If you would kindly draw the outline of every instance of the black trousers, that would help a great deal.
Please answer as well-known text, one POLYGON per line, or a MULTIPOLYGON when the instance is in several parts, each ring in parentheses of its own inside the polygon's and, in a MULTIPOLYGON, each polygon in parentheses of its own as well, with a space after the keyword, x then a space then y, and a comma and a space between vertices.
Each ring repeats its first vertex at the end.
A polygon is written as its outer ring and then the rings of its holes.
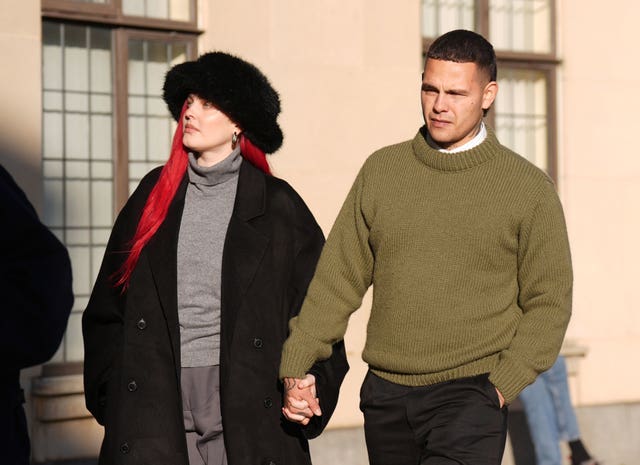
POLYGON ((507 430, 507 407, 500 408, 498 395, 486 374, 427 386, 416 387, 404 386, 386 381, 369 371, 363 383, 360 394, 361 398, 360 408, 364 414, 365 424, 365 433, 370 465, 500 465, 505 445, 507 430))

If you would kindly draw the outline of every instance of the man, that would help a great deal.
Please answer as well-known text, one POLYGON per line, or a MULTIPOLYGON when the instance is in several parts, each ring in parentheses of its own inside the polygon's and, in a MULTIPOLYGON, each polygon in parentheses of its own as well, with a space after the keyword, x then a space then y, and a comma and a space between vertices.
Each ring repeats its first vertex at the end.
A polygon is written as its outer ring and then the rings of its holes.
POLYGON ((0 269, 0 294, 2 298, 2 311, 0 339, 0 352, 3 356, 4 369, 0 378, 0 446, 2 463, 14 465, 25 465, 29 463, 30 446, 25 415, 22 405, 24 398, 19 381, 20 369, 43 363, 53 356, 61 341, 73 302, 71 268, 67 250, 60 242, 39 220, 34 209, 8 172, 0 164, 0 269))
POLYGON ((495 55, 492 45, 473 31, 456 30, 439 37, 428 50, 421 91, 425 125, 412 140, 378 150, 365 162, 333 226, 299 316, 290 322, 291 333, 284 347, 280 373, 286 387, 284 415, 292 421, 305 422, 314 414, 321 414, 307 369, 317 360, 329 356, 331 343, 342 338, 351 313, 357 309, 367 288, 373 284, 373 300, 363 357, 370 367, 360 394, 370 463, 383 465, 430 464, 500 464, 506 436, 506 407, 510 402, 556 359, 570 315, 572 278, 569 248, 562 208, 551 180, 532 164, 500 144, 483 120, 498 92, 495 55))

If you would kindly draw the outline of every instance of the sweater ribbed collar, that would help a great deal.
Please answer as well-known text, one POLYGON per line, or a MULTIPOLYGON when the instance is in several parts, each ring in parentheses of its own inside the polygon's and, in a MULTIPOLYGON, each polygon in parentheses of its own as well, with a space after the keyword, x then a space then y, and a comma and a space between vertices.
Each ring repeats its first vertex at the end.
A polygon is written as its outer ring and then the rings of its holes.
POLYGON ((188 170, 189 181, 193 184, 204 186, 212 186, 223 183, 233 178, 238 176, 240 166, 242 162, 242 158, 239 146, 225 158, 216 164, 209 167, 204 167, 197 164, 197 160, 194 154, 190 152, 188 156, 189 163, 188 170))
POLYGON ((482 164, 492 159, 497 155, 500 145, 492 128, 487 125, 487 135, 484 141, 480 144, 472 149, 454 153, 443 153, 432 147, 426 142, 427 131, 426 126, 423 126, 414 138, 412 142, 412 146, 415 156, 422 162, 434 170, 455 172, 465 170, 482 164))

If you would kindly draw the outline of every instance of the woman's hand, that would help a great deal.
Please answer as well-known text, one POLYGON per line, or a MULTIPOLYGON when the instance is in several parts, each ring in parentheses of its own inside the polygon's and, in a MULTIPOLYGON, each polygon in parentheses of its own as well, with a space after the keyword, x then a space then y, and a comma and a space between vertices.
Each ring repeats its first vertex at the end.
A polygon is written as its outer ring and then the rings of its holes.
POLYGON ((319 399, 316 397, 315 376, 311 374, 307 374, 304 379, 290 378, 285 378, 284 381, 283 415, 290 421, 306 426, 314 415, 320 416, 322 413, 319 404, 319 399))

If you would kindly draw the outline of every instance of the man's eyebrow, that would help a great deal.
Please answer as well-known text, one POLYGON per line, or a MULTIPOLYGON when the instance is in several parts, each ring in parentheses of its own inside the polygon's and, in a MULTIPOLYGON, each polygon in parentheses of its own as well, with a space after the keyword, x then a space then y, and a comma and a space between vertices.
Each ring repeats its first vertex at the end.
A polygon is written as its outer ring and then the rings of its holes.
MULTIPOLYGON (((469 90, 464 88, 444 88, 443 92, 450 95, 469 95, 469 90)), ((440 92, 440 88, 435 85, 428 82, 423 82, 420 88, 424 91, 435 91, 440 92)))
POLYGON ((457 95, 468 95, 469 91, 466 89, 457 89, 454 88, 450 89, 445 89, 445 93, 457 95))

